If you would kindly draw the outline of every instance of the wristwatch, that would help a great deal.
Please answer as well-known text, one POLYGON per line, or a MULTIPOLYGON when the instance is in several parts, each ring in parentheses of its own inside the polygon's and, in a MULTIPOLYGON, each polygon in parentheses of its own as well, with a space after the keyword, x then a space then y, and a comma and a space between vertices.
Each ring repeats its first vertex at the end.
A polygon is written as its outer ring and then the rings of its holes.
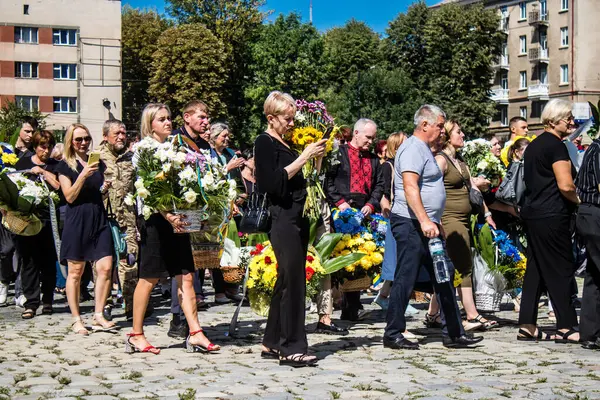
POLYGON ((489 211, 484 214, 484 218, 488 218, 488 217, 492 216, 492 213, 489 211))

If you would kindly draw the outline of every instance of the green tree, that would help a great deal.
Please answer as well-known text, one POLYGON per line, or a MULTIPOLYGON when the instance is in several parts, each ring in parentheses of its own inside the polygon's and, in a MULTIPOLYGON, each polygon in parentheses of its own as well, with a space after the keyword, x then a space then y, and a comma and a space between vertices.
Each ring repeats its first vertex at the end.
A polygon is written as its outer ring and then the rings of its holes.
POLYGON ((122 72, 123 88, 123 120, 129 129, 138 130, 142 108, 151 100, 148 93, 150 76, 150 69, 153 59, 153 55, 157 48, 157 41, 160 36, 171 24, 154 11, 140 10, 125 6, 122 12, 122 59, 123 65, 122 72))
POLYGON ((266 2, 258 0, 168 0, 167 11, 180 23, 197 23, 205 25, 223 44, 226 57, 225 67, 227 71, 223 94, 229 122, 238 141, 244 138, 238 133, 243 132, 249 110, 246 103, 244 93, 251 79, 250 61, 251 57, 251 44, 256 41, 263 21, 266 14, 259 9, 266 2))
MULTIPOLYGON (((226 107, 223 94, 226 77, 224 45, 217 37, 202 24, 184 24, 166 30, 159 38, 157 44, 157 49, 153 56, 149 92, 150 97, 169 105, 175 115, 181 110, 187 102, 196 99, 202 99, 210 107, 212 115, 217 118, 226 116, 226 107)), ((182 123, 180 115, 177 122, 182 123)))
POLYGON ((261 117, 263 103, 270 91, 277 90, 288 92, 296 98, 314 99, 325 82, 322 56, 323 50, 323 40, 312 24, 302 23, 299 14, 292 13, 286 16, 280 14, 273 23, 262 26, 258 39, 252 46, 252 61, 251 68, 252 82, 246 91, 246 98, 249 104, 249 118, 244 128, 244 136, 248 142, 264 127, 264 121, 261 117))
POLYGON ((346 83, 352 79, 356 79, 355 75, 369 70, 371 66, 380 65, 382 60, 380 49, 380 40, 378 35, 368 26, 364 23, 352 19, 346 23, 343 27, 334 28, 328 31, 324 36, 324 62, 327 75, 327 81, 329 85, 335 85, 339 87, 346 83))
POLYGON ((37 110, 31 111, 27 111, 20 107, 14 102, 8 101, 0 109, 0 142, 5 142, 13 145, 16 143, 22 124, 23 117, 32 117, 38 121, 38 129, 46 129, 46 124, 45 119, 48 117, 37 110))
POLYGON ((495 10, 484 9, 481 4, 466 6, 447 4, 435 10, 428 9, 422 1, 408 9, 407 14, 400 14, 390 25, 387 31, 388 35, 384 45, 391 65, 404 70, 415 83, 423 100, 434 103, 444 108, 451 117, 458 120, 467 134, 472 137, 481 136, 487 131, 488 119, 495 114, 496 104, 489 97, 493 75, 492 62, 500 53, 503 34, 498 29, 499 17, 495 10))

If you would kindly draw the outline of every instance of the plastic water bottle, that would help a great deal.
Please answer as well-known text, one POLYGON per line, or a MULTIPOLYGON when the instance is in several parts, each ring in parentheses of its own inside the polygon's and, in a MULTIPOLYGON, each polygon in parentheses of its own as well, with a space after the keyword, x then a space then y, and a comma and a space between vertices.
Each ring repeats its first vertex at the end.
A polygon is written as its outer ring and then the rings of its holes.
POLYGON ((437 237, 435 238, 431 238, 429 241, 428 247, 433 260, 433 267, 436 280, 439 284, 440 283, 450 282, 450 275, 448 265, 450 261, 446 254, 446 252, 443 241, 437 237))

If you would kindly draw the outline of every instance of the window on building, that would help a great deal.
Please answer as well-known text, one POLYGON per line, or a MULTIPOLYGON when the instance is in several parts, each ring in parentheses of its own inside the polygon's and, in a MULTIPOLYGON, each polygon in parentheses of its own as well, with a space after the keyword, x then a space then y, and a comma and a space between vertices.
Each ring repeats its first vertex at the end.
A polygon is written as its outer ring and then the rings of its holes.
POLYGON ((561 47, 565 47, 569 46, 569 40, 568 31, 568 27, 562 27, 560 28, 561 40, 561 47))
POLYGON ((527 72, 525 71, 520 71, 520 84, 519 88, 522 89, 526 89, 527 87, 527 72))
POLYGON ((522 106, 519 111, 520 117, 527 119, 527 108, 526 106, 522 106))
POLYGON ((508 107, 506 106, 501 106, 500 109, 500 121, 502 126, 508 126, 508 107))
POLYGON ((38 70, 39 66, 38 63, 26 62, 15 62, 15 77, 20 78, 38 78, 38 70))
POLYGON ((24 4, 23 7, 23 14, 25 15, 29 15, 29 6, 28 4, 24 4))
POLYGON ((59 113, 77 113, 77 97, 54 97, 54 112, 59 113))
POLYGON ((548 19, 547 16, 547 1, 545 0, 540 0, 540 18, 545 21, 548 19))
POLYGON ((53 75, 55 80, 76 80, 76 72, 77 64, 62 64, 54 63, 54 71, 53 75))
POLYGON ((35 111, 39 109, 39 97, 35 96, 15 96, 15 104, 22 109, 29 112, 35 111))
POLYGON ((569 0, 561 0, 561 11, 564 11, 568 10, 569 6, 569 0))
POLYGON ((53 29, 53 45, 76 45, 76 29, 53 29))
POLYGON ((520 20, 524 20, 527 18, 526 11, 526 1, 525 3, 524 1, 519 3, 520 16, 520 20))
POLYGON ((508 83, 508 72, 504 71, 501 76, 500 84, 501 88, 506 90, 509 88, 508 83))
POLYGON ((547 64, 540 64, 539 67, 539 80, 540 84, 548 84, 548 68, 547 64))
POLYGON ((520 54, 526 54, 527 52, 527 40, 526 35, 523 35, 519 37, 520 49, 520 54))
POLYGON ((566 64, 560 66, 560 80, 561 84, 565 84, 569 82, 569 74, 568 65, 566 64))
POLYGON ((14 27, 15 37, 15 43, 25 43, 38 44, 38 28, 30 27, 14 27))

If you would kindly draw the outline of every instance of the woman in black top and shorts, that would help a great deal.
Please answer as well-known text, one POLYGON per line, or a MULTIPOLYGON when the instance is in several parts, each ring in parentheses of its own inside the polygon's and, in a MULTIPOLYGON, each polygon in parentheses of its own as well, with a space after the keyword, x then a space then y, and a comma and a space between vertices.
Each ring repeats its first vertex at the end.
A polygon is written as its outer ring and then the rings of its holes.
MULTIPOLYGON (((139 261, 138 265, 139 280, 134 293, 133 304, 133 331, 127 335, 126 353, 147 352, 159 354, 160 350, 150 344, 144 336, 143 321, 152 290, 161 278, 171 277, 177 281, 178 294, 190 331, 186 341, 186 347, 188 351, 214 352, 220 350, 219 346, 212 344, 204 334, 199 324, 196 305, 196 296, 193 285, 193 274, 195 270, 192 253, 189 234, 182 233, 186 223, 182 215, 168 212, 154 213, 146 221, 141 216, 138 220, 141 238, 139 252, 139 261)), ((151 103, 146 106, 142 113, 141 130, 142 137, 150 137, 163 144, 172 133, 171 112, 165 104, 151 103)), ((134 154, 133 161, 135 166, 138 156, 134 154)))
POLYGON ((270 210, 272 221, 270 240, 279 265, 278 274, 273 293, 263 343, 262 358, 280 358, 280 365, 290 365, 296 367, 314 365, 317 361, 316 357, 307 355, 308 346, 305 328, 305 262, 308 248, 309 234, 309 220, 302 215, 306 198, 306 182, 301 171, 306 161, 324 154, 326 140, 311 144, 298 156, 283 140, 282 136, 293 128, 296 108, 294 99, 288 94, 274 91, 267 98, 264 105, 264 112, 268 122, 267 132, 258 136, 255 142, 255 158, 257 190, 268 193, 271 204, 270 210))
POLYGON ((101 161, 88 165, 88 152, 92 139, 88 128, 81 124, 72 124, 67 130, 64 142, 65 144, 63 158, 57 166, 57 171, 62 192, 67 202, 60 255, 61 263, 68 262, 68 274, 66 284, 67 299, 72 315, 72 330, 78 334, 87 335, 88 331, 83 324, 79 311, 80 281, 87 262, 94 262, 97 274, 95 285, 95 312, 91 328, 99 330, 107 330, 115 328, 115 323, 106 320, 103 315, 103 310, 111 288, 111 280, 113 245, 106 212, 103 202, 102 194, 106 192, 110 184, 104 181, 105 164, 101 161))

